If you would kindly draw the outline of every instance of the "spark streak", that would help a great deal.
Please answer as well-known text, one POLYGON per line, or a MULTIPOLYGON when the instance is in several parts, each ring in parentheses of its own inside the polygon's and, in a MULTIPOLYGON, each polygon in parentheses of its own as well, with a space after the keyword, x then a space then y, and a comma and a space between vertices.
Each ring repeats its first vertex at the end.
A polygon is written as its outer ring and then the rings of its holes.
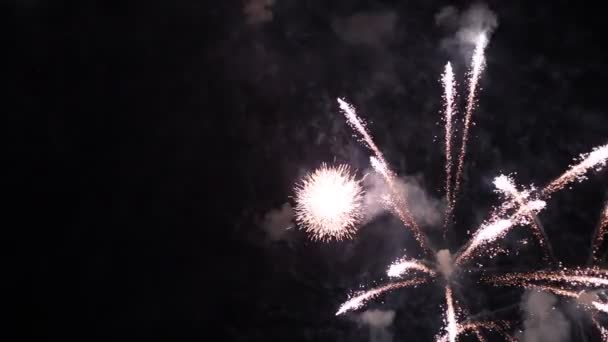
POLYGON ((604 240, 606 233, 608 229, 608 200, 604 207, 601 215, 600 220, 596 228, 595 233, 592 244, 592 257, 594 261, 598 261, 599 257, 599 250, 604 240))
MULTIPOLYGON (((528 191, 522 192, 518 191, 511 177, 504 175, 500 175, 494 179, 494 184, 496 188, 506 196, 516 202, 520 207, 525 206, 525 201, 529 198, 530 194, 528 191)), ((532 212, 528 212, 526 215, 532 228, 532 232, 538 241, 541 247, 543 247, 547 256, 553 257, 553 253, 547 236, 540 222, 532 212)))
POLYGON ((605 166, 608 159, 608 144, 594 148, 590 153, 580 155, 581 161, 572 167, 559 177, 546 186, 542 193, 546 196, 549 196, 555 192, 562 189, 569 184, 575 181, 580 181, 585 179, 585 173, 590 169, 598 169, 605 166))
POLYGON ((393 283, 357 294, 342 304, 336 314, 336 316, 340 315, 346 312, 357 309, 361 307, 370 300, 377 297, 386 292, 405 287, 416 286, 425 283, 429 279, 419 278, 409 280, 400 282, 393 283))
POLYGON ((454 200, 457 195, 460 185, 463 171, 469 132, 472 121, 472 115, 476 102, 476 97, 477 88, 481 73, 483 72, 485 65, 484 51, 487 45, 487 37, 482 33, 478 37, 471 63, 471 70, 469 76, 469 91, 465 113, 465 118, 461 143, 460 153, 458 159, 458 163, 454 187, 453 196, 454 200))
POLYGON ((489 278, 490 282, 501 285, 518 286, 522 286, 522 284, 535 284, 532 282, 546 282, 561 283, 570 286, 599 287, 599 288, 608 286, 608 271, 597 268, 588 268, 586 269, 560 270, 558 271, 542 271, 530 273, 520 273, 508 274, 489 278))
POLYGON ((423 272, 433 276, 437 273, 435 271, 429 268, 420 262, 412 260, 401 259, 392 264, 387 271, 387 275, 390 277, 398 277, 402 276, 406 272, 414 270, 423 272))
POLYGON ((445 289, 446 301, 446 333, 450 342, 455 342, 457 337, 459 328, 456 319, 456 315, 454 307, 452 291, 450 286, 446 285, 445 289))
POLYGON ((453 169, 452 154, 453 116, 455 111, 454 100, 456 96, 455 84, 453 72, 450 62, 448 62, 445 67, 445 71, 442 77, 442 82, 444 89, 444 96, 445 106, 444 110, 445 132, 445 160, 446 182, 445 188, 447 207, 446 205, 445 225, 446 227, 453 210, 454 205, 451 190, 452 184, 452 167, 453 169))

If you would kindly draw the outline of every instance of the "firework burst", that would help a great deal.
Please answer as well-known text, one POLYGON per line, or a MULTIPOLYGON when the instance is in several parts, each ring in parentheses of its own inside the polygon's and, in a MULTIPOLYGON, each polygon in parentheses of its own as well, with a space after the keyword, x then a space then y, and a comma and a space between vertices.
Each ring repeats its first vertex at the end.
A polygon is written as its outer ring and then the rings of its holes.
POLYGON ((336 167, 329 167, 325 164, 304 178, 296 187, 296 202, 295 213, 297 222, 304 227, 313 239, 323 240, 351 238, 356 231, 356 226, 362 218, 362 197, 363 191, 359 182, 351 172, 347 165, 340 165, 336 167))
MULTIPOLYGON (((438 341, 455 342, 460 334, 471 332, 481 341, 486 341, 481 332, 485 330, 498 332, 507 340, 513 340, 506 330, 506 324, 490 322, 473 322, 469 319, 460 320, 466 316, 466 310, 458 307, 458 302, 452 291, 464 263, 492 252, 489 246, 505 236, 513 227, 529 225, 532 233, 548 255, 552 255, 551 247, 543 228, 536 216, 546 205, 545 201, 554 193, 574 182, 584 180, 588 171, 605 167, 608 160, 608 144, 596 148, 589 153, 580 156, 579 160, 564 173, 540 190, 532 186, 526 187, 518 186, 511 176, 500 175, 494 179, 494 184, 503 201, 475 231, 470 239, 453 258, 449 250, 441 250, 435 254, 436 260, 401 258, 389 266, 386 272, 389 278, 401 278, 399 281, 355 293, 338 308, 337 316, 360 308, 370 301, 391 291, 437 281, 441 283, 445 293, 444 335, 437 337, 438 341)), ((336 168, 323 167, 305 178, 296 188, 297 197, 296 219, 311 235, 314 239, 323 240, 352 237, 361 218, 361 187, 348 168, 343 165, 336 168)), ((485 66, 484 52, 488 42, 486 34, 479 34, 468 75, 468 93, 464 115, 461 145, 456 163, 456 173, 452 175, 453 164, 452 155, 454 132, 456 85, 451 65, 447 63, 442 78, 445 105, 443 109, 445 126, 445 192, 447 204, 444 225, 444 235, 454 209, 463 174, 467 145, 481 76, 485 66)), ((517 286, 551 292, 565 297, 574 298, 596 312, 608 312, 608 303, 594 297, 589 298, 589 290, 608 288, 608 271, 594 267, 555 271, 544 271, 522 274, 510 274, 484 278, 488 282, 498 286, 517 286), (585 288, 584 294, 574 288, 585 288)), ((383 177, 388 187, 385 202, 407 228, 411 230, 427 256, 433 251, 426 236, 417 224, 408 207, 407 194, 398 191, 395 174, 390 168, 381 150, 375 143, 364 122, 357 114, 354 107, 342 99, 338 99, 338 104, 348 123, 371 152, 370 163, 374 170, 383 177)), ((601 245, 608 225, 608 202, 592 243, 595 256, 601 245)), ((594 320, 603 335, 606 331, 594 320)))

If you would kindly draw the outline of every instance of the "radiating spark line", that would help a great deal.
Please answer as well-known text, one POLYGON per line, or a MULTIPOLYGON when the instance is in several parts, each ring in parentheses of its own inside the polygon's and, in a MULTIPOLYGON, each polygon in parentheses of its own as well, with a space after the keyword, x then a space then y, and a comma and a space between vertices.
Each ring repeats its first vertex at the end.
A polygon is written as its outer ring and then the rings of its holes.
POLYGON ((454 307, 452 291, 450 286, 446 285, 445 289, 446 301, 446 335, 448 336, 449 342, 455 342, 458 334, 459 328, 456 319, 456 315, 454 307))
POLYGON ((604 206, 600 219, 595 231, 593 240, 592 245, 592 259, 597 262, 599 259, 599 251, 603 243, 606 234, 608 230, 608 200, 604 206))
POLYGON ((401 277, 403 274, 413 270, 420 271, 428 274, 432 276, 436 275, 435 271, 429 268, 420 262, 414 260, 400 259, 392 264, 387 271, 387 275, 390 277, 401 277))
POLYGON ((314 240, 328 240, 333 238, 339 240, 352 237, 356 231, 356 224, 362 219, 362 197, 363 191, 359 182, 351 172, 347 165, 340 165, 336 167, 329 167, 324 164, 306 177, 295 187, 296 197, 295 217, 297 222, 301 224, 314 240))
POLYGON ((594 148, 590 153, 580 155, 581 161, 566 171, 566 172, 546 186, 543 192, 543 196, 548 196, 557 191, 562 189, 569 184, 575 181, 580 181, 585 179, 585 173, 590 169, 598 169, 605 166, 608 159, 608 144, 594 148))
POLYGON ((467 146, 470 127, 472 123, 472 115, 476 102, 476 96, 477 88, 481 73, 483 72, 485 65, 484 51, 487 45, 487 37, 482 33, 478 37, 471 63, 471 70, 469 76, 469 92, 466 105, 465 116, 460 152, 458 159, 458 163, 453 193, 454 202, 460 186, 463 170, 467 146))
MULTIPOLYGON (((511 177, 504 175, 500 175, 494 179, 494 186, 507 197, 515 201, 520 207, 525 206, 525 202, 528 198, 530 194, 527 192, 519 192, 511 177)), ((539 220, 533 212, 528 212, 526 215, 532 228, 532 232, 543 249, 546 255, 552 259, 554 259, 554 255, 548 238, 539 220)))
POLYGON ((393 283, 386 285, 373 289, 359 293, 352 297, 341 305, 339 309, 336 313, 336 316, 340 315, 346 312, 357 309, 361 307, 368 301, 379 296, 384 293, 400 288, 412 286, 416 286, 424 283, 428 281, 428 278, 416 278, 410 280, 393 283))
POLYGON ((527 222, 526 218, 528 213, 532 212, 535 213, 541 210, 545 207, 546 203, 541 200, 532 200, 519 207, 517 212, 508 219, 503 219, 495 217, 485 223, 478 229, 465 249, 456 259, 456 266, 470 257, 472 252, 481 246, 492 242, 504 236, 513 226, 527 222))
POLYGON ((373 156, 370 156, 370 162, 375 171, 383 176, 389 188, 390 198, 387 202, 405 226, 411 230, 415 238, 425 250, 430 251, 430 246, 426 237, 422 232, 408 209, 407 202, 403 193, 399 192, 395 183, 393 174, 384 161, 373 156))
POLYGON ((424 249, 429 250, 429 245, 419 228, 413 217, 409 211, 406 198, 402 194, 398 192, 396 187, 393 173, 389 168, 387 163, 382 153, 373 140, 362 121, 357 115, 354 107, 342 99, 337 98, 339 105, 352 128, 362 136, 365 143, 375 154, 370 159, 373 168, 384 177, 389 187, 392 199, 392 207, 396 212, 401 221, 413 231, 415 237, 424 249))
MULTIPOLYGON (((457 337, 458 336, 469 331, 472 331, 476 333, 478 339, 482 342, 486 340, 480 333, 482 329, 489 331, 494 331, 500 333, 505 339, 509 341, 514 341, 505 330, 501 323, 503 321, 496 322, 488 321, 486 322, 466 322, 458 325, 457 337)), ((444 335, 436 339, 437 342, 447 342, 449 337, 446 333, 444 335)))
POLYGON ((453 209, 453 201, 451 189, 452 187, 452 167, 453 169, 452 154, 453 118, 455 111, 454 100, 456 96, 455 84, 453 72, 450 62, 447 62, 444 73, 442 77, 442 82, 444 89, 444 96, 445 106, 444 110, 445 132, 445 162, 446 180, 445 189, 447 206, 446 204, 445 225, 446 228, 453 209))
POLYGON ((496 284, 516 286, 520 286, 523 284, 528 284, 535 281, 555 282, 565 284, 569 286, 602 287, 608 285, 608 273, 604 270, 597 268, 591 268, 581 269, 553 271, 541 271, 530 273, 515 273, 492 277, 487 280, 496 284))
POLYGON ((601 338, 603 342, 608 342, 608 330, 601 325, 597 320, 597 319, 594 314, 593 318, 592 316, 592 321, 593 323, 600 333, 601 338))
POLYGON ((337 100, 339 105, 347 119, 352 128, 356 130, 363 138, 363 140, 372 151, 373 151, 377 158, 384 162, 386 165, 383 154, 374 142, 371 136, 367 131, 363 122, 357 115, 354 107, 342 99, 338 98, 337 100))

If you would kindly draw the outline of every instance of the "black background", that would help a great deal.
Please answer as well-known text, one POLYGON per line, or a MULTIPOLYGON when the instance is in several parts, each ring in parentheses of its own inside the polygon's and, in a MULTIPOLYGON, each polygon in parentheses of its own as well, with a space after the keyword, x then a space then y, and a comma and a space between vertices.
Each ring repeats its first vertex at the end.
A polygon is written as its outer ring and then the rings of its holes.
MULTIPOLYGON (((393 216, 386 215, 361 228, 356 240, 322 245, 308 241, 302 232, 291 230, 286 241, 270 241, 259 224, 265 213, 291 199, 293 183, 322 162, 344 161, 361 170, 367 168, 367 151, 352 138, 334 99, 343 95, 356 104, 390 163, 400 175, 419 175, 426 190, 435 198, 441 198, 444 175, 439 76, 446 60, 453 59, 462 85, 467 60, 439 48, 441 40, 451 33, 435 26, 434 17, 447 1, 311 1, 277 0, 272 21, 258 25, 247 24, 240 2, 170 1, 74 2, 2 1, 8 27, 4 55, 10 57, 4 73, 7 150, 5 156, 8 207, 5 225, 10 275, 4 280, 14 287, 19 336, 91 339, 202 340, 212 334, 225 341, 368 341, 368 329, 351 316, 337 319, 333 313, 352 288, 381 282, 385 266, 415 244, 393 216), (398 17, 392 36, 379 47, 359 46, 343 41, 332 28, 332 19, 363 11, 393 11, 398 17)), ((488 1, 500 21, 487 49, 487 64, 473 127, 463 190, 448 248, 454 251, 467 240, 466 231, 477 226, 496 200, 490 181, 498 172, 517 172, 518 183, 543 185, 559 174, 580 154, 608 141, 606 86, 608 72, 603 32, 605 24, 602 8, 569 1, 488 1)), ((590 241, 607 190, 606 171, 590 173, 590 179, 554 196, 541 216, 559 260, 566 265, 586 264, 590 241)), ((429 340, 440 330, 442 294, 440 287, 431 285, 390 295, 369 307, 398 310, 391 329, 395 340, 429 340)), ((473 313, 514 305, 513 309, 490 317, 520 322, 520 291, 477 285, 474 275, 462 278, 457 300, 473 313)), ((544 267, 534 244, 516 255, 482 262, 501 271, 544 267)), ((507 246, 530 234, 521 228, 505 239, 507 246)), ((597 338, 594 332, 573 330, 573 339, 597 338)), ((458 9, 467 9, 469 2, 455 2, 458 9)))

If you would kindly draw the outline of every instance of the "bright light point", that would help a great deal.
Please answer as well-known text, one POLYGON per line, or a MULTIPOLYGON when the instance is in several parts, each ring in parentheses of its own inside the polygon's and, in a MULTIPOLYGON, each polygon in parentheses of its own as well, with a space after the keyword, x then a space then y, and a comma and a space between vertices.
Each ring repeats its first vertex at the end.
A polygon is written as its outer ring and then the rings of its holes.
POLYGON ((295 209, 296 219, 310 235, 312 239, 323 240, 335 239, 339 240, 352 237, 356 230, 356 225, 361 219, 362 197, 363 191, 358 180, 351 174, 348 165, 341 165, 337 167, 323 166, 307 176, 296 186, 297 202, 295 209))

